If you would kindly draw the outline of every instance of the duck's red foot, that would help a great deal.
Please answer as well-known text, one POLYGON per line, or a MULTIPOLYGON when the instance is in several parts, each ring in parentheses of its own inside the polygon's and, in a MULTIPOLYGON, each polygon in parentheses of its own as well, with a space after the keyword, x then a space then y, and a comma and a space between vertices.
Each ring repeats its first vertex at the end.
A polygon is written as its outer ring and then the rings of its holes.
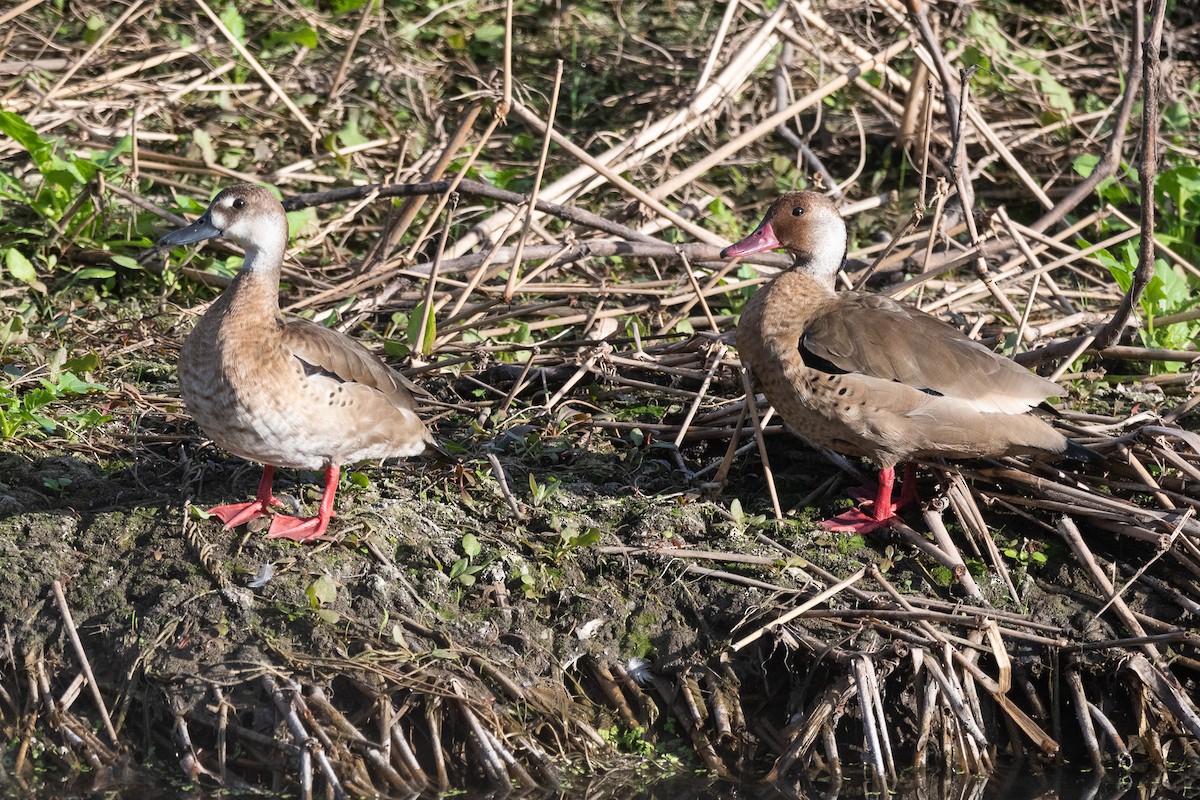
POLYGON ((888 527, 895 516, 896 505, 891 507, 892 513, 881 519, 865 513, 861 510, 856 508, 820 523, 821 528, 829 531, 865 534, 883 527, 888 527))
MULTIPOLYGON (((269 538, 282 538, 298 542, 312 541, 324 534, 333 515, 334 498, 339 476, 339 467, 330 465, 325 472, 325 489, 318 515, 310 518, 299 518, 281 515, 274 515, 267 536, 269 538)), ((266 466, 256 499, 250 502, 210 508, 209 513, 221 519, 228 530, 260 517, 272 514, 274 507, 283 505, 272 496, 273 467, 266 466)))
POLYGON ((328 527, 329 519, 318 516, 307 518, 299 518, 281 515, 277 515, 273 519, 266 538, 282 538, 297 542, 306 542, 320 537, 328 527))
POLYGON ((268 505, 259 500, 242 503, 219 506, 208 509, 209 514, 218 518, 224 523, 224 530, 230 530, 252 520, 271 514, 270 505, 279 505, 278 501, 271 498, 268 505))
POLYGON ((245 503, 234 504, 219 506, 209 509, 208 513, 219 518, 224 524, 224 529, 229 530, 253 520, 270 514, 273 507, 283 505, 273 497, 272 490, 273 474, 274 468, 266 465, 258 489, 256 500, 245 503))
POLYGON ((849 489, 848 494, 869 509, 869 513, 856 508, 821 523, 823 529, 836 532, 866 533, 889 526, 899 510, 917 499, 914 464, 910 463, 906 465, 899 503, 892 503, 892 492, 895 480, 894 471, 891 467, 881 469, 877 487, 860 486, 849 489))
POLYGON ((338 466, 332 465, 325 470, 325 487, 318 515, 310 518, 298 518, 279 515, 274 517, 266 538, 282 538, 298 542, 305 542, 313 540, 324 534, 333 515, 334 500, 340 471, 338 466))

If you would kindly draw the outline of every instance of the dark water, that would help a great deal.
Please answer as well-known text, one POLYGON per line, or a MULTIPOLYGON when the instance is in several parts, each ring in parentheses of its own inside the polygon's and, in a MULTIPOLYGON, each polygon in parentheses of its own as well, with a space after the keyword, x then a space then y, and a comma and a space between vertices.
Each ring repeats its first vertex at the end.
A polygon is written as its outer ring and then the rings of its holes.
MULTIPOLYGON (((720 783, 697 775, 656 779, 638 772, 617 772, 576 782, 570 787, 554 792, 511 793, 477 792, 468 787, 442 796, 459 800, 499 800, 506 797, 527 800, 761 800, 1021 800, 1185 800, 1200 799, 1200 773, 1176 773, 1156 777, 1111 773, 1103 776, 1093 773, 1013 767, 989 777, 955 774, 926 776, 923 781, 910 777, 883 793, 874 791, 864 776, 845 776, 838 784, 798 782, 786 785, 720 783)), ((88 786, 44 787, 33 795, 0 785, 0 797, 36 800, 156 800, 160 798, 184 798, 188 800, 244 800, 250 798, 291 798, 299 795, 291 792, 230 792, 169 779, 158 780, 143 774, 132 780, 90 780, 88 786)), ((324 786, 317 786, 312 796, 325 798, 324 786)), ((418 800, 415 795, 393 795, 408 800, 418 800)), ((437 798, 436 794, 421 795, 422 800, 437 798)))
POLYGON ((873 792, 862 777, 846 778, 837 785, 803 783, 789 786, 733 785, 693 779, 673 779, 626 793, 593 793, 586 787, 576 794, 560 795, 566 800, 614 800, 618 798, 643 798, 647 800, 854 800, 862 798, 893 800, 1039 800, 1185 800, 1200 798, 1200 773, 1178 774, 1155 779, 1145 776, 1068 772, 1040 773, 1027 769, 1011 769, 1007 773, 988 777, 975 777, 958 774, 944 777, 931 776, 922 782, 907 778, 884 794, 873 792))

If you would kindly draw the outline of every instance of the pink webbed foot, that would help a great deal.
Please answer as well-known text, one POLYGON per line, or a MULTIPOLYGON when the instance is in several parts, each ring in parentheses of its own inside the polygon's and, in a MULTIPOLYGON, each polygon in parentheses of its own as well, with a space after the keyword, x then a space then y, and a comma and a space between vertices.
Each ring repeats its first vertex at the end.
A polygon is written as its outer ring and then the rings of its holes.
POLYGON ((208 509, 208 513, 220 519, 224 524, 224 529, 229 530, 253 520, 270 514, 273 507, 283 505, 274 498, 272 493, 273 473, 273 466, 266 466, 259 484, 258 492, 255 500, 249 502, 219 506, 208 509))
MULTIPOLYGON (((249 502, 219 506, 208 509, 207 513, 220 519, 224 524, 224 530, 230 530, 252 520, 271 514, 270 507, 259 500, 249 502)), ((270 505, 280 505, 271 497, 270 505)))
POLYGON ((860 509, 855 508, 820 523, 821 528, 828 531, 865 534, 881 528, 890 526, 891 522, 895 517, 896 505, 891 505, 891 513, 878 520, 873 514, 869 515, 860 509))
POLYGON ((328 466, 325 473, 325 487, 318 514, 309 518, 299 518, 280 515, 274 517, 266 538, 282 538, 298 542, 305 542, 313 540, 324 534, 333 515, 334 500, 340 472, 339 466, 328 466))
POLYGON ((889 527, 898 510, 914 502, 917 498, 915 479, 915 466, 910 463, 905 465, 905 469, 899 501, 893 504, 891 500, 895 478, 894 469, 889 467, 880 470, 878 485, 873 493, 867 486, 851 488, 847 493, 869 509, 870 514, 857 507, 820 524, 824 530, 865 534, 883 527, 889 527))
POLYGON ((281 515, 276 515, 273 519, 266 538, 281 538, 299 542, 306 542, 320 537, 327 529, 329 520, 318 516, 306 518, 300 518, 281 515))

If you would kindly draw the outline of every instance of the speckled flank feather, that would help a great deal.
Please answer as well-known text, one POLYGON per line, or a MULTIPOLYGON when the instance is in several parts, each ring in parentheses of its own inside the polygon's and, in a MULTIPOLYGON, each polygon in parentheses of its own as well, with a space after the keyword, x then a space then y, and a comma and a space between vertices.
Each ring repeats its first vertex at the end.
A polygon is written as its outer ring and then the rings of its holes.
MULTIPOLYGON (((239 456, 271 466, 327 470, 356 461, 417 455, 433 440, 414 410, 414 403, 400 376, 348 336, 308 321, 281 319, 278 303, 279 276, 287 237, 287 220, 279 201, 264 188, 241 184, 224 190, 197 223, 163 238, 166 244, 188 243, 219 234, 246 248, 245 264, 225 293, 211 306, 185 342, 179 364, 180 388, 189 411, 202 430, 219 446, 239 456)), ((269 499, 269 471, 264 479, 269 499)))
POLYGON ((890 474, 895 464, 919 457, 991 457, 1040 451, 1061 454, 1070 447, 1066 439, 1042 420, 1024 413, 1047 398, 1064 394, 1061 388, 979 345, 950 326, 918 310, 885 297, 854 292, 834 293, 834 280, 845 254, 846 231, 836 207, 827 198, 810 192, 791 192, 774 203, 757 229, 744 240, 726 249, 722 255, 737 256, 783 246, 796 257, 795 265, 755 293, 744 310, 736 333, 740 357, 750 366, 767 398, 794 431, 809 441, 843 453, 869 457, 890 474))

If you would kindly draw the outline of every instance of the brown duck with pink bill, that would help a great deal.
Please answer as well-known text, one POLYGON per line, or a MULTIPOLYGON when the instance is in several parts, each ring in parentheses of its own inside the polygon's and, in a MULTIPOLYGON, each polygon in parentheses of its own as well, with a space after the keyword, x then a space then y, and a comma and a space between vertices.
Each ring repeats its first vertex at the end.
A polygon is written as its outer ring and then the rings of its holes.
POLYGON ((230 453, 266 465, 255 500, 210 509, 229 529, 273 512, 279 504, 272 494, 274 467, 325 470, 325 487, 317 516, 306 519, 274 514, 268 535, 304 542, 323 535, 331 519, 341 465, 367 460, 418 455, 433 439, 415 412, 413 398, 402 382, 401 376, 348 336, 310 321, 282 318, 278 301, 280 273, 288 238, 288 223, 282 205, 270 191, 257 185, 243 184, 223 189, 197 221, 162 238, 159 245, 179 246, 215 237, 225 238, 245 249, 245 262, 229 287, 209 308, 184 343, 179 364, 179 385, 189 412, 208 437, 230 453))
POLYGON ((1040 452, 1087 459, 1093 455, 1027 411, 1048 398, 1064 395, 1064 389, 973 341, 954 328, 917 309, 879 295, 833 290, 846 250, 846 226, 834 203, 822 195, 802 190, 779 197, 754 232, 721 252, 727 258, 782 248, 793 254, 795 264, 756 292, 744 309, 737 331, 737 346, 767 398, 800 437, 843 454, 867 457, 881 467, 877 490, 863 492, 865 512, 857 508, 822 524, 830 530, 865 532, 887 525, 899 508, 917 497, 911 467, 906 469, 898 504, 891 501, 896 466, 911 459, 991 457, 1040 452))

